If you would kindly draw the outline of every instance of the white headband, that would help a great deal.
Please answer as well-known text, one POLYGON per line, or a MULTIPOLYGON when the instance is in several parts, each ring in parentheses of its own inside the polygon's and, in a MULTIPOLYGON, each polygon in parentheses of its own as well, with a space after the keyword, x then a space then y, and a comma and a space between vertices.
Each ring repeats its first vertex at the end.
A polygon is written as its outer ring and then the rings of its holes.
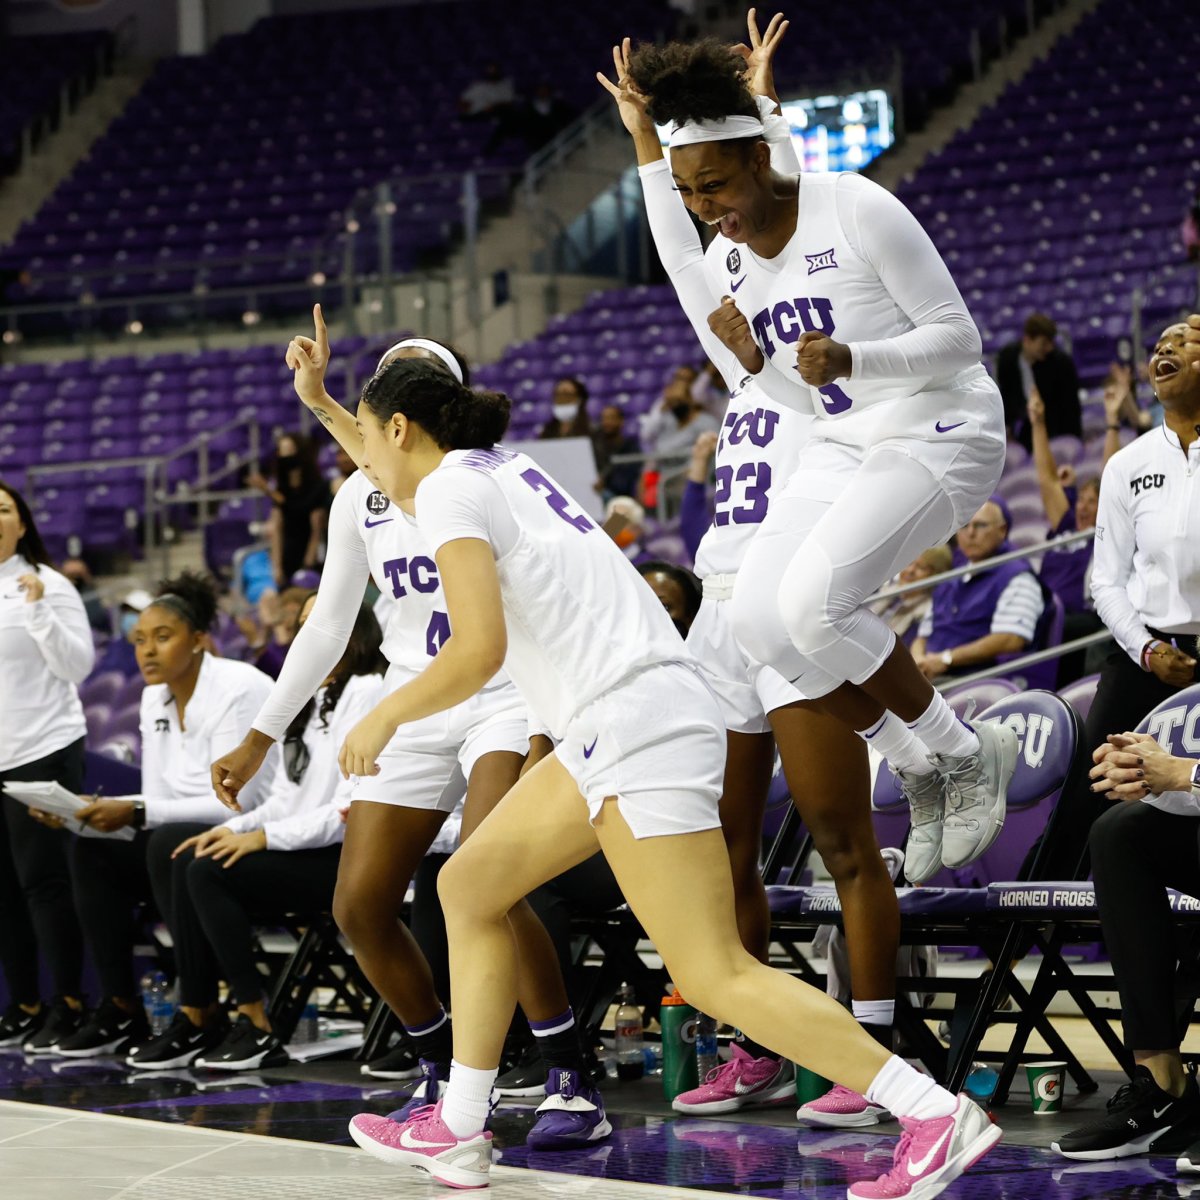
POLYGON ((447 368, 460 384, 464 383, 463 375, 461 367, 455 358, 445 347, 434 341, 422 338, 408 338, 400 341, 389 348, 382 356, 377 365, 376 372, 380 370, 390 355, 403 348, 417 348, 425 350, 436 356, 447 368))
POLYGON ((764 136, 764 126, 760 118, 740 115, 734 115, 722 119, 693 122, 689 121, 675 126, 670 134, 669 147, 675 148, 704 142, 719 141, 764 136))

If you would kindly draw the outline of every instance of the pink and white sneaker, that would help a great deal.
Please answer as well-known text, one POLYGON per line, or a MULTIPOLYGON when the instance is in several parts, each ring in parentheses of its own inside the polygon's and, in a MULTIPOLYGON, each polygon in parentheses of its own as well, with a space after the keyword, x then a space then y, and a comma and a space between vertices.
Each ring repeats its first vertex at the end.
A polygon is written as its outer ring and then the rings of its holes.
POLYGON ((886 1108, 841 1085, 834 1085, 832 1089, 820 1097, 801 1106, 797 1113, 798 1120, 805 1124, 837 1128, 849 1128, 875 1125, 890 1117, 886 1108))
POLYGON ((718 1114, 736 1111, 746 1107, 784 1103, 792 1099, 795 1093, 794 1065, 788 1060, 779 1061, 769 1057, 756 1058, 735 1044, 729 1061, 711 1070, 700 1086, 676 1097, 672 1106, 676 1111, 692 1114, 718 1114))
POLYGON ((467 1189, 488 1187, 492 1157, 492 1133, 486 1130, 469 1139, 459 1139, 441 1120, 441 1102, 419 1109, 403 1122, 373 1114, 357 1114, 349 1123, 349 1132, 356 1143, 374 1157, 393 1165, 417 1167, 426 1171, 440 1183, 450 1187, 467 1189))
POLYGON ((1001 1140, 1002 1130, 993 1125, 984 1111, 966 1096, 960 1094, 955 1112, 949 1116, 922 1120, 900 1118, 903 1131, 894 1154, 892 1170, 873 1181, 853 1183, 846 1192, 850 1200, 927 1200, 938 1195, 1001 1140))

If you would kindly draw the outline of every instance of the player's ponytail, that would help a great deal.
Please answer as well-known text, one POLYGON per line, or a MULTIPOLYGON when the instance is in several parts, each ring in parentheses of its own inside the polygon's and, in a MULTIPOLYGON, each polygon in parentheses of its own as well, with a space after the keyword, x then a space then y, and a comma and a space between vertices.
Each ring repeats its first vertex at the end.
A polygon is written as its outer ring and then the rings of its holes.
POLYGON ((648 97, 648 113, 657 124, 682 125, 691 122, 711 121, 734 116, 758 117, 758 107, 743 77, 745 63, 727 45, 712 37, 695 42, 674 42, 661 46, 648 44, 637 47, 630 61, 630 74, 638 89, 648 97))
POLYGON ((402 414, 425 430, 440 448, 447 450, 485 448, 494 445, 507 430, 510 414, 510 401, 501 393, 472 390, 460 384, 442 368, 422 359, 399 359, 390 363, 368 380, 362 392, 362 401, 378 420, 385 423, 396 413, 402 414))

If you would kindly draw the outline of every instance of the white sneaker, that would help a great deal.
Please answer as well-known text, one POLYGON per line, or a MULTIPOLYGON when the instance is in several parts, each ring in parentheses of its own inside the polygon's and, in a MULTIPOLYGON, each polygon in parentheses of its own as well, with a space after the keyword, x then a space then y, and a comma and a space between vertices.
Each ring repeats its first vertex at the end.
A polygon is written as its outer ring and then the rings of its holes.
POLYGON ((904 869, 907 880, 912 883, 924 883, 942 868, 943 842, 943 826, 945 807, 945 787, 939 770, 933 769, 927 773, 904 772, 892 769, 910 808, 910 830, 904 850, 904 869))
POLYGON ((943 846, 942 863, 949 868, 963 867, 979 858, 994 842, 1001 832, 1005 820, 1007 787, 1015 769, 1019 746, 1017 734, 1008 726, 988 720, 974 727, 981 746, 977 753, 960 757, 938 756, 938 766, 945 785, 946 809, 942 838, 943 846))

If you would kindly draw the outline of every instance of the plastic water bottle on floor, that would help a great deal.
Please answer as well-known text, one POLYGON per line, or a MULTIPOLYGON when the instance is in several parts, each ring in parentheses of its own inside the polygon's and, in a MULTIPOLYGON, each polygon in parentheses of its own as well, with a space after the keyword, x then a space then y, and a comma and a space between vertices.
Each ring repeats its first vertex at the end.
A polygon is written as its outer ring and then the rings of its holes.
POLYGON ((301 1043, 316 1043, 319 1039, 319 1014, 317 1004, 310 999, 304 1007, 301 1017, 298 1023, 294 1040, 301 1043))
POLYGON ((141 980, 141 997, 152 1034, 156 1036, 164 1032, 169 1025, 172 1017, 172 1007, 170 998, 168 981, 160 970, 146 973, 141 980))
POLYGON ((622 1081, 632 1081, 642 1078, 645 1072, 644 1034, 642 1013, 636 1005, 633 991, 629 984, 623 984, 618 994, 619 1006, 615 1015, 615 1047, 617 1074, 622 1081))
POLYGON ((695 1048, 698 1079, 702 1082, 719 1064, 717 1033, 717 1025, 714 1018, 702 1013, 698 1013, 696 1019, 695 1048))
POLYGON ((963 1087, 965 1092, 973 1099, 982 1104, 987 1104, 991 1099, 998 1083, 998 1073, 992 1065, 986 1063, 974 1062, 963 1087))

